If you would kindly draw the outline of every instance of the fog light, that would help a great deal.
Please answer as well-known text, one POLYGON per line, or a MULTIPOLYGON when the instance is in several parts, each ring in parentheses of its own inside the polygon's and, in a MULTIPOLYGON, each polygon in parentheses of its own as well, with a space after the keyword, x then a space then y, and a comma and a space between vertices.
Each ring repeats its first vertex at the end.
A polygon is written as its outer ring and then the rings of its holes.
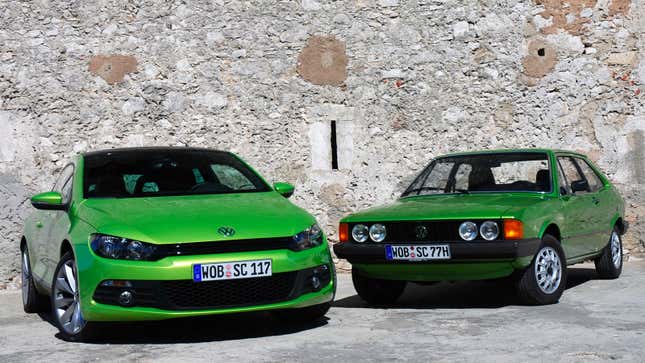
POLYGON ((131 306, 134 302, 134 296, 132 292, 127 290, 121 292, 118 299, 119 304, 123 306, 131 306))
POLYGON ((319 290, 321 287, 321 283, 320 279, 316 276, 313 276, 311 279, 311 284, 314 290, 319 290))

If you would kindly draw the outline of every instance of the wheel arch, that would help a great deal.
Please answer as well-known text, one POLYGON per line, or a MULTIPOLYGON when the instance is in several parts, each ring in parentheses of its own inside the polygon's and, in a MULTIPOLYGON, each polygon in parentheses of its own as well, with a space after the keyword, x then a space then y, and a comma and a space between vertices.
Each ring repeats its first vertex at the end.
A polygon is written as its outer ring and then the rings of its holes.
POLYGON ((539 236, 541 238, 546 234, 547 234, 551 235, 557 239, 560 244, 562 243, 562 239, 561 232, 559 227, 556 223, 552 222, 547 222, 543 227, 539 236))
POLYGON ((65 255, 65 254, 69 252, 73 254, 71 255, 74 255, 74 251, 72 245, 69 240, 66 239, 62 241, 60 249, 59 257, 61 257, 65 255))
POLYGON ((612 228, 617 227, 621 236, 625 234, 627 230, 627 226, 622 216, 618 215, 613 218, 613 223, 612 221, 611 226, 612 228))

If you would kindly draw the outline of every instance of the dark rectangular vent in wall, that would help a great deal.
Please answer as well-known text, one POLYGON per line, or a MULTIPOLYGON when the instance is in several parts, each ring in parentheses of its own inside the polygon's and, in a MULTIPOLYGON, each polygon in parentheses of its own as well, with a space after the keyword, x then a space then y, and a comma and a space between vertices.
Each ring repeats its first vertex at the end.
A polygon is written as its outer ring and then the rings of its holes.
POLYGON ((331 154, 332 170, 338 170, 338 160, 337 143, 336 122, 337 121, 331 121, 331 135, 330 139, 331 145, 331 154))

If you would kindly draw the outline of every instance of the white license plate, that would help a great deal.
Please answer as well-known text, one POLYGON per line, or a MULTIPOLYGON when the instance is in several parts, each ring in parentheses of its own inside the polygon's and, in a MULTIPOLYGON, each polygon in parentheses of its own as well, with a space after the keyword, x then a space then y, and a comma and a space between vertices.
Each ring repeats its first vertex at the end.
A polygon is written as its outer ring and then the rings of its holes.
POLYGON ((450 246, 446 244, 440 245, 386 245, 386 260, 395 260, 418 261, 441 259, 451 259, 450 246))
POLYGON ((196 282, 220 280, 242 279, 246 278, 263 277, 272 275, 272 261, 268 259, 266 260, 257 260, 204 264, 197 264, 193 265, 193 280, 196 282))

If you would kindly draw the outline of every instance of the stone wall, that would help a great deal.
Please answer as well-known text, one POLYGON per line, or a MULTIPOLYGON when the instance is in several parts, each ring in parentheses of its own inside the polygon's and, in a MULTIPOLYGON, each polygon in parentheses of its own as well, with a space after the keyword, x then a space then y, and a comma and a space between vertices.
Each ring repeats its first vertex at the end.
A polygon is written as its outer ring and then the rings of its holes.
POLYGON ((24 217, 29 211, 28 195, 50 188, 53 176, 76 152, 122 146, 161 145, 191 145, 231 150, 241 155, 270 180, 287 181, 298 185, 293 201, 314 213, 333 241, 338 218, 356 210, 393 200, 431 157, 451 151, 513 147, 550 147, 578 150, 589 154, 621 188, 628 201, 628 218, 633 227, 625 242, 631 253, 644 250, 645 111, 645 7, 642 0, 498 1, 396 1, 181 1, 0 1, 0 252, 0 280, 4 285, 18 273, 18 243, 24 217), (336 131, 336 157, 330 142, 332 120, 336 131))

